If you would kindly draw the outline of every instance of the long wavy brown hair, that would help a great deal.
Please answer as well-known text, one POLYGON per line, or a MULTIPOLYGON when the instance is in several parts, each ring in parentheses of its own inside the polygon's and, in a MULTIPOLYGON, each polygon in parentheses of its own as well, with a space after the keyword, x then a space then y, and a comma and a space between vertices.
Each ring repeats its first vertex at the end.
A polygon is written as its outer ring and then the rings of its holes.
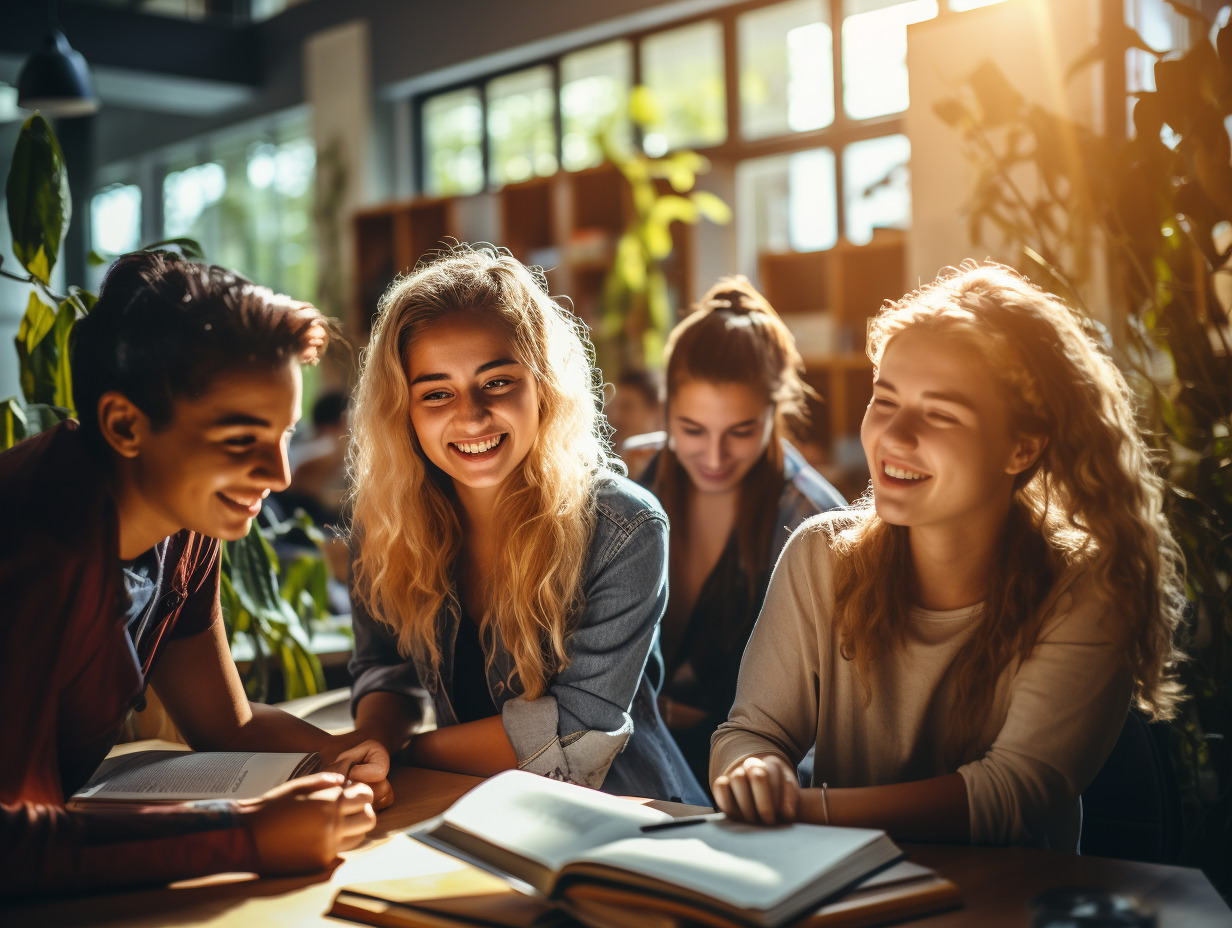
MULTIPOLYGON (((1133 677, 1135 703, 1154 718, 1171 718, 1181 695, 1173 668, 1181 656, 1173 643, 1184 603, 1182 556, 1164 513, 1165 486, 1137 422, 1133 398, 1125 380, 1083 318, 1006 266, 968 262, 880 310, 870 327, 866 352, 877 366, 893 337, 907 329, 928 331, 978 351, 987 360, 989 376, 1007 397, 1017 434, 1046 437, 1047 443, 1037 463, 1016 478, 1014 496, 979 626, 956 657, 951 674, 956 703, 947 747, 964 755, 985 719, 988 700, 1002 671, 1013 661, 1026 659, 1037 642, 1046 611, 1042 607, 1061 570, 1081 563, 1110 607, 1107 615, 1133 677)), ((835 625, 841 656, 852 661, 866 685, 873 662, 900 641, 913 594, 907 528, 882 522, 868 493, 852 516, 835 524, 835 625)))
MULTIPOLYGON (((717 385, 744 384, 775 408, 767 450, 742 480, 736 523, 738 556, 741 566, 754 579, 768 566, 769 544, 775 531, 778 501, 784 482, 783 439, 791 422, 807 420, 806 396, 813 393, 800 376, 804 366, 791 333, 763 295, 742 276, 723 277, 700 298, 695 309, 670 332, 666 346, 667 419, 670 423, 673 394, 685 382, 690 380, 717 385)), ((689 478, 669 445, 661 452, 653 486, 672 526, 670 537, 671 553, 676 562, 687 544, 689 478)))
POLYGON ((493 627, 514 659, 520 691, 529 699, 542 695, 552 677, 567 665, 566 642, 583 604, 583 572, 593 529, 596 480, 611 467, 604 431, 600 387, 590 343, 579 320, 553 300, 528 269, 502 249, 458 245, 393 284, 383 296, 369 346, 364 350, 354 411, 351 453, 354 593, 397 636, 400 653, 440 662, 435 617, 453 591, 455 571, 462 547, 462 526, 450 479, 425 457, 410 421, 408 367, 410 346, 426 327, 448 316, 468 315, 507 333, 519 361, 529 368, 538 388, 540 425, 531 450, 502 486, 495 510, 501 514, 502 548, 487 613, 476 618, 482 633, 493 627))

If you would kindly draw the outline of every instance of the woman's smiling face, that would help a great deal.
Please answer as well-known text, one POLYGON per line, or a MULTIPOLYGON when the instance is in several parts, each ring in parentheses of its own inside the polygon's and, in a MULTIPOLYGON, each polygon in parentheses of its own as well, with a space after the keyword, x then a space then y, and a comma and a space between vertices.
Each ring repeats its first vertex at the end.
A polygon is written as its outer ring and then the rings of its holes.
POLYGON ((411 423, 425 456, 451 478, 465 506, 471 495, 494 493, 523 461, 533 445, 539 428, 538 388, 530 369, 518 359, 511 339, 498 326, 470 315, 456 314, 427 325, 412 340, 407 355, 411 423))
POLYGON ((872 479, 876 510, 885 522, 914 528, 943 527, 961 530, 975 522, 1005 518, 1014 489, 1015 477, 1035 462, 1041 446, 1039 441, 1015 435, 1009 404, 987 362, 975 350, 935 332, 906 330, 893 337, 885 349, 874 380, 873 395, 861 426, 861 437, 872 479))
POLYGON ((677 460, 684 469, 697 491, 703 494, 725 494, 737 490, 745 477, 766 451, 773 423, 774 407, 765 397, 748 385, 740 383, 712 383, 686 378, 673 388, 669 402, 669 430, 677 460))

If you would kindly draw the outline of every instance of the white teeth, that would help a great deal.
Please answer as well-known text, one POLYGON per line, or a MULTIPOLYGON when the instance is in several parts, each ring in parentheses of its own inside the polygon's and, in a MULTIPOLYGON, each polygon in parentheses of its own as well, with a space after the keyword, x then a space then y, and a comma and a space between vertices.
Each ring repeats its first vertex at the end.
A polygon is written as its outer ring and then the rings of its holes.
POLYGON ((889 464, 884 464, 884 472, 889 476, 897 479, 914 480, 925 479, 928 475, 896 467, 889 464))
POLYGON ((481 442, 473 443, 454 442, 454 446, 465 453, 474 454, 481 453, 490 450, 500 443, 504 436, 502 435, 481 442))

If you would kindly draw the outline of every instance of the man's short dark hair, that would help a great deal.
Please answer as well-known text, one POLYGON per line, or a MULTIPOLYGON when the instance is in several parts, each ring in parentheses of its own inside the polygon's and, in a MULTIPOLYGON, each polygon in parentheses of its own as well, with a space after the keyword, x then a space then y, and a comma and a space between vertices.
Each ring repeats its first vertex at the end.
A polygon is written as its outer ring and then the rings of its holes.
POLYGON ((252 283, 241 275, 218 266, 191 261, 174 252, 129 253, 116 260, 105 277, 97 304, 72 330, 71 355, 74 400, 84 435, 101 442, 97 413, 99 399, 106 391, 120 391, 148 416, 155 431, 171 424, 175 399, 202 397, 220 374, 241 369, 273 368, 292 359, 314 364, 337 329, 336 323, 311 306, 252 283))

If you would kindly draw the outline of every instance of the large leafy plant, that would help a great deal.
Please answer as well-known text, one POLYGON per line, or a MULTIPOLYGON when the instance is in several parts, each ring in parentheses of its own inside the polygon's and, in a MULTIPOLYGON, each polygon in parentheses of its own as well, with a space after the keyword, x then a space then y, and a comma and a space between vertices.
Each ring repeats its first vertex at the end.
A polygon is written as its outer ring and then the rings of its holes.
MULTIPOLYGON (((71 216, 68 178, 63 156, 51 125, 38 113, 26 120, 18 139, 5 189, 14 254, 25 273, 5 269, 0 255, 0 275, 29 287, 25 311, 15 340, 22 397, 12 396, 0 401, 0 450, 74 416, 68 336, 75 322, 92 310, 97 298, 82 287, 70 286, 64 294, 52 288, 52 274, 71 216)), ((245 669, 244 683, 251 697, 264 700, 270 692, 270 671, 275 662, 280 666, 287 698, 316 693, 324 687, 321 665, 305 644, 311 621, 323 617, 326 610, 326 565, 320 556, 303 555, 288 565, 280 578, 280 564, 270 541, 293 525, 273 525, 261 530, 256 519, 246 538, 225 544, 223 554, 222 605, 230 642, 238 635, 248 639, 254 658, 245 669)), ((176 247, 191 257, 200 257, 200 247, 188 239, 157 242, 147 248, 176 247)))
POLYGON ((1227 128, 1232 114, 1232 24, 1216 30, 1202 14, 1176 0, 1168 0, 1200 37, 1184 52, 1158 53, 1124 24, 1108 30, 1097 47, 1077 62, 1075 70, 1133 47, 1154 57, 1155 90, 1134 94, 1131 139, 1110 139, 1025 100, 993 63, 981 63, 955 96, 937 105, 938 115, 957 130, 977 176, 967 208, 973 242, 983 244, 990 231, 1015 253, 1039 283, 1081 307, 1084 287, 1093 271, 1092 244, 1103 241, 1109 254, 1116 334, 1123 359, 1143 397, 1171 485, 1171 519, 1185 554, 1194 616, 1187 647, 1191 661, 1182 669, 1191 697, 1179 740, 1192 774, 1190 800, 1206 807, 1207 830, 1197 840, 1216 841, 1232 822, 1232 757, 1223 738, 1232 734, 1232 380, 1232 335, 1228 314, 1232 298, 1232 149, 1227 128))
MULTIPOLYGON (((687 148, 654 158, 640 151, 630 152, 613 143, 610 134, 601 139, 602 150, 626 180, 634 209, 617 245, 614 262, 604 284, 604 335, 619 347, 622 367, 660 366, 665 339, 672 323, 668 284, 664 264, 674 249, 673 223, 697 224, 703 217, 721 225, 731 220, 731 210, 724 201, 711 192, 695 189, 698 175, 710 169, 707 158, 687 148)), ((630 97, 629 112, 632 122, 641 130, 653 129, 663 121, 650 89, 636 86, 630 97)))

